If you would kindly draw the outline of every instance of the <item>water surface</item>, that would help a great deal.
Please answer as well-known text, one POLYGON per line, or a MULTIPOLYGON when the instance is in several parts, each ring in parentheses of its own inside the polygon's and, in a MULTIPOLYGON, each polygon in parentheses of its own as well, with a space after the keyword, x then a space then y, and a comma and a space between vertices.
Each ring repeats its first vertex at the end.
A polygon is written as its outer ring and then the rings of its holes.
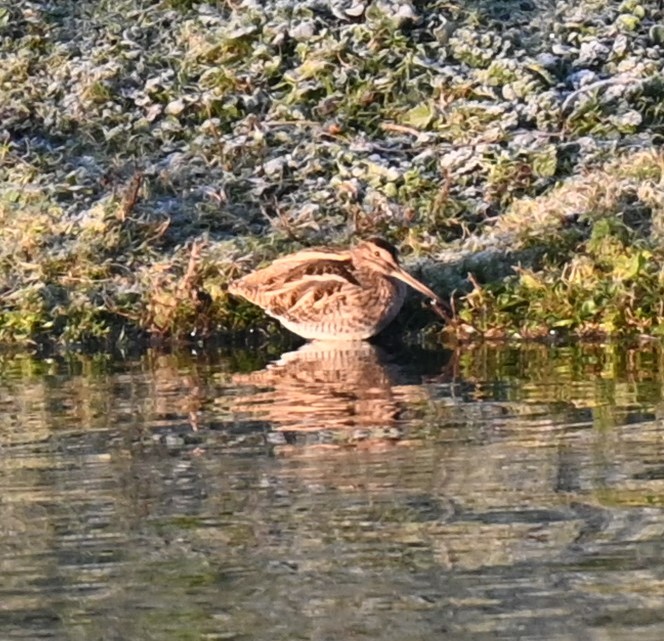
POLYGON ((135 358, 71 355, 50 359, 6 356, 0 360, 0 626, 2 639, 125 639, 390 640, 449 639, 662 640, 664 633, 664 430, 660 419, 664 362, 659 346, 532 346, 466 349, 456 352, 416 347, 382 348, 366 344, 337 347, 311 345, 279 355, 259 349, 209 350, 203 354, 150 352, 135 358))

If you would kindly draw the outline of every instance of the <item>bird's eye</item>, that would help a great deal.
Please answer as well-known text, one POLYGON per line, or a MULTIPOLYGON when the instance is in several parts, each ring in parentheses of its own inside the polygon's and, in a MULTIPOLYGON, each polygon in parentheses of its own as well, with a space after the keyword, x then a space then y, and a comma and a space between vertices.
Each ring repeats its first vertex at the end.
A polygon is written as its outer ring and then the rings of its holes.
POLYGON ((381 256, 381 254, 379 250, 375 250, 374 252, 374 256, 379 257, 381 256))

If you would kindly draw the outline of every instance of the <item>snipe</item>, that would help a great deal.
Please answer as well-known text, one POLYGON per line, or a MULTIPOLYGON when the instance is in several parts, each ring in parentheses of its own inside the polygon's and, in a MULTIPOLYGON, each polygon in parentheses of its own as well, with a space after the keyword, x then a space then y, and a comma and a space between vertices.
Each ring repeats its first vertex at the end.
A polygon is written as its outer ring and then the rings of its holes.
POLYGON ((252 273, 230 284, 229 293, 242 297, 259 306, 293 332, 306 339, 331 340, 356 340, 367 339, 378 333, 394 319, 404 302, 408 285, 430 298, 433 304, 440 307, 444 304, 435 293, 400 267, 396 249, 383 239, 373 238, 345 251, 322 249, 303 250, 276 260, 267 267, 252 273))

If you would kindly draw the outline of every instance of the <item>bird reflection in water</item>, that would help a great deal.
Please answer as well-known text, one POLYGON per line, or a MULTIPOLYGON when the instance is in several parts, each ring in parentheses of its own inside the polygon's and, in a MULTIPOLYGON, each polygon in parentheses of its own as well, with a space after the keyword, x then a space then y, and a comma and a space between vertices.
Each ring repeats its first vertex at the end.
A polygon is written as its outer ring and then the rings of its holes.
POLYGON ((361 341, 313 341, 295 351, 287 353, 264 369, 248 374, 236 374, 233 378, 235 384, 252 386, 247 393, 238 392, 233 411, 269 421, 279 437, 275 438, 276 444, 317 443, 345 444, 363 442, 397 441, 403 439, 397 421, 404 407, 427 402, 427 390, 419 384, 419 377, 410 373, 385 350, 377 345, 361 341))

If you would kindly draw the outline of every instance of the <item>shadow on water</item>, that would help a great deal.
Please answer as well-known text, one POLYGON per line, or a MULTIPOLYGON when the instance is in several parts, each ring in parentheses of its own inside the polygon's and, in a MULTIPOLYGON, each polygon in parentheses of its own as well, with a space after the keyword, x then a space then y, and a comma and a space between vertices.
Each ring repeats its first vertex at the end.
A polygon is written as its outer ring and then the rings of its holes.
POLYGON ((664 632, 664 431, 661 422, 664 359, 660 345, 633 348, 617 345, 484 347, 456 352, 366 344, 336 346, 308 344, 277 356, 221 349, 195 354, 149 352, 133 359, 72 355, 58 359, 0 358, 0 603, 2 639, 429 639, 435 637, 466 639, 662 639, 664 632))

